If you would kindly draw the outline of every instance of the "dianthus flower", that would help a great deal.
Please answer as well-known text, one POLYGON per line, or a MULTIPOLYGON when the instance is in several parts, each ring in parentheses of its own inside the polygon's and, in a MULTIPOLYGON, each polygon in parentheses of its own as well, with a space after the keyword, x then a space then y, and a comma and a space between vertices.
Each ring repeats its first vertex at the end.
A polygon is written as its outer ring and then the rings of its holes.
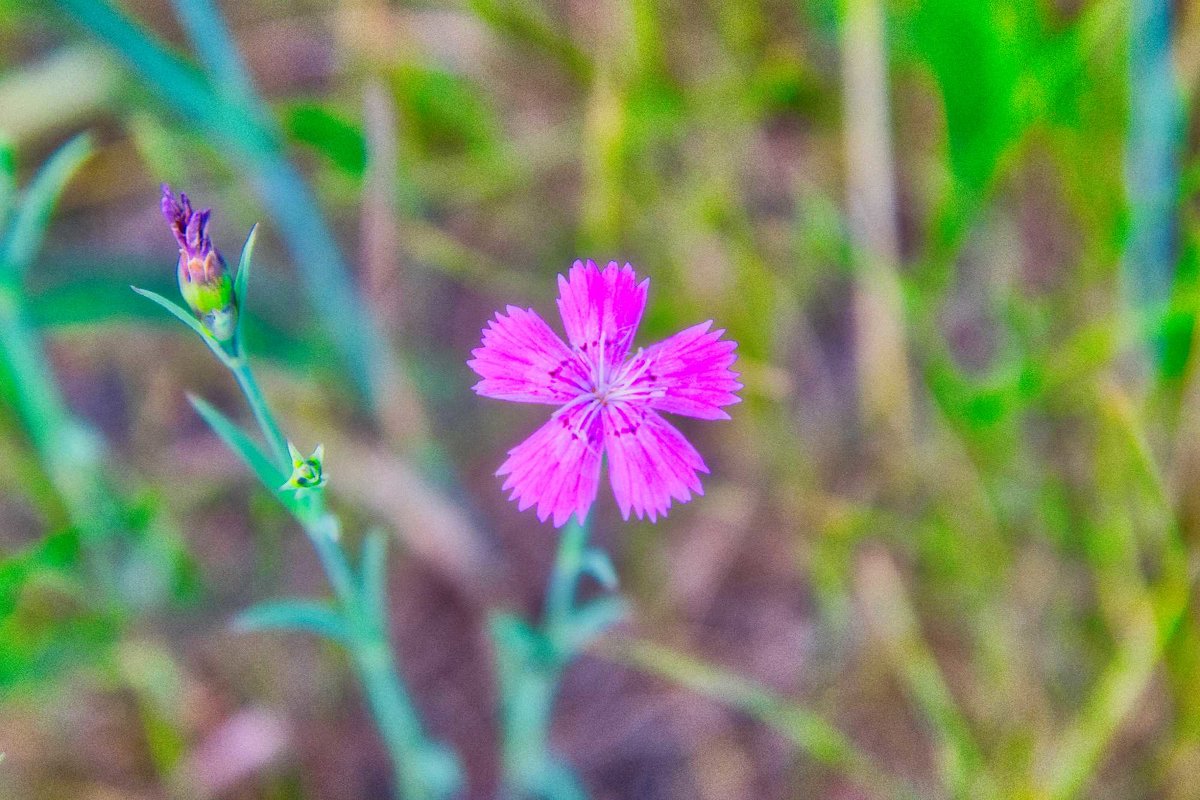
POLYGON ((504 485, 522 511, 536 504, 538 518, 561 527, 574 512, 581 523, 597 496, 603 455, 607 454, 609 478, 623 518, 666 515, 673 499, 684 503, 703 490, 697 473, 709 471, 697 450, 658 411, 706 419, 728 419, 722 407, 739 402, 737 374, 731 371, 736 342, 721 339, 724 330, 710 330, 711 321, 695 325, 659 343, 629 354, 646 302, 649 278, 639 283, 633 267, 612 262, 601 271, 591 260, 574 264, 566 277, 560 275, 558 305, 569 343, 565 343, 535 311, 511 306, 490 321, 469 365, 482 379, 473 387, 477 394, 497 399, 559 406, 549 421, 513 449, 496 474, 508 476, 504 485))

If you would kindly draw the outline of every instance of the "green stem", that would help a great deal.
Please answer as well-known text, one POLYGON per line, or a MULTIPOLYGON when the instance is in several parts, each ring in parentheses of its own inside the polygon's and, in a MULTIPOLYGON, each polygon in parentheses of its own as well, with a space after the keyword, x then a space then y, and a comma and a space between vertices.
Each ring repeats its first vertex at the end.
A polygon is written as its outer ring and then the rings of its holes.
POLYGON ((563 800, 586 797, 569 770, 552 755, 548 742, 554 706, 563 674, 576 653, 564 639, 575 611, 575 598, 584 562, 589 526, 586 520, 583 524, 572 522, 562 532, 547 589, 545 612, 541 633, 548 645, 545 658, 534 658, 508 689, 513 695, 506 701, 511 710, 506 714, 503 746, 506 790, 514 797, 523 798, 535 796, 563 800))
MULTIPOLYGON (((340 543, 340 519, 325 509, 323 489, 305 493, 303 502, 288 506, 312 542, 348 627, 348 637, 345 642, 378 729, 391 757, 397 795, 404 800, 436 800, 447 794, 431 776, 430 756, 441 748, 428 740, 416 708, 399 672, 390 644, 384 604, 368 596, 366 588, 360 585, 340 543)), ((279 460, 290 467, 286 440, 243 354, 226 360, 252 409, 259 427, 279 460)))
POLYGON ((229 359, 228 365, 251 408, 260 429, 267 440, 277 463, 283 465, 286 472, 290 473, 291 463, 288 453, 287 442, 269 409, 265 398, 244 356, 240 355, 229 359))
POLYGON ((570 522, 564 529, 559 542, 555 563, 547 590, 546 611, 546 627, 552 635, 570 618, 579 581, 590 525, 586 519, 583 523, 570 522))

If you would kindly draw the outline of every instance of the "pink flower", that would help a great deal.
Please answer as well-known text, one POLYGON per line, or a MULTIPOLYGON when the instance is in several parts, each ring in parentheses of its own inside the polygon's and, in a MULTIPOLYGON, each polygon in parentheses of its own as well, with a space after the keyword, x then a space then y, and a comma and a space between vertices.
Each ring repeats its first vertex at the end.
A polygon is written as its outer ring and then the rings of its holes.
POLYGON ((482 379, 473 387, 477 394, 497 399, 559 406, 548 422, 512 450, 496 475, 508 475, 505 484, 522 511, 536 504, 539 519, 561 527, 573 512, 582 523, 597 494, 603 453, 607 455, 610 481, 623 518, 666 515, 673 499, 683 503, 703 491, 697 473, 709 471, 699 453, 658 411, 708 419, 728 419, 722 407, 739 402, 737 374, 731 371, 736 342, 721 339, 724 330, 710 330, 711 321, 696 325, 648 348, 629 354, 646 302, 649 280, 638 281, 632 266, 612 262, 601 272, 591 260, 574 263, 567 277, 559 276, 559 306, 569 345, 533 310, 510 306, 484 329, 482 345, 468 364, 482 379))

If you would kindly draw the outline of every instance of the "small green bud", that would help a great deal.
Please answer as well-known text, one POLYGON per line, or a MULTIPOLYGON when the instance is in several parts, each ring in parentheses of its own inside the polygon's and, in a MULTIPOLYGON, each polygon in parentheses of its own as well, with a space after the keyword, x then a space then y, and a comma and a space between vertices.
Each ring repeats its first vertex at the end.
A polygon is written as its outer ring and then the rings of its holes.
POLYGON ((292 473, 288 480, 280 488, 284 490, 290 489, 298 491, 305 491, 318 489, 324 486, 328 480, 323 469, 324 450, 323 445, 317 445, 312 455, 306 458, 300 452, 292 443, 288 442, 289 455, 292 461, 292 473))

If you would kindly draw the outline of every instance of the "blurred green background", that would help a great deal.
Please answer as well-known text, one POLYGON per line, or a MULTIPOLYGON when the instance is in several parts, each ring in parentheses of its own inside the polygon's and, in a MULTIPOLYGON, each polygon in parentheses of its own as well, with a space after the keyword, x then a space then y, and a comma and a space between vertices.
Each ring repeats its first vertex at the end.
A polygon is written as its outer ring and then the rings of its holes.
POLYGON ((564 674, 550 741, 592 798, 1197 798, 1200 789, 1200 623, 1195 614, 1200 416, 1195 317, 1200 308, 1199 177, 1191 103, 1200 87, 1200 5, 1159 0, 457 0, 240 0, 215 7, 207 0, 0 0, 0 208, 23 200, 0 242, 0 772, 0 796, 28 800, 389 798, 391 771, 342 653, 305 635, 236 635, 229 619, 260 599, 327 591, 307 541, 187 405, 189 391, 246 420, 235 385, 201 345, 128 285, 174 294, 175 246, 157 212, 164 180, 214 210, 214 238, 232 263, 251 224, 261 223, 247 341, 267 394, 303 449, 324 441, 337 511, 357 530, 379 525, 397 537, 390 595, 399 659, 429 729, 461 754, 470 798, 505 797, 506 746, 488 617, 502 608, 536 620, 559 534, 507 501, 493 473, 508 450, 544 420, 544 409, 477 399, 466 360, 494 308, 532 305, 557 327, 554 277, 576 258, 629 261, 652 280, 641 345, 710 318, 737 340, 744 400, 727 423, 678 422, 712 467, 705 493, 655 525, 622 521, 605 486, 593 513, 593 539, 612 554, 631 613, 564 674), (89 571, 89 541, 117 533, 124 549, 115 598, 102 599, 89 571))

